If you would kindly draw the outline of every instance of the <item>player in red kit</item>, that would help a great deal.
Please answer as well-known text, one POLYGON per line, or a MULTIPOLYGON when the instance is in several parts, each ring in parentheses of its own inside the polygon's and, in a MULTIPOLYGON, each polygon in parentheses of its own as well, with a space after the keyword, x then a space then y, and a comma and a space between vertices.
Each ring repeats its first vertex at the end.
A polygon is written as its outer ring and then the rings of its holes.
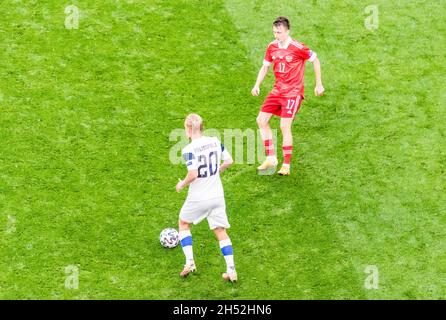
POLYGON ((272 63, 276 80, 272 90, 266 98, 257 117, 257 122, 259 126, 264 144, 267 158, 258 168, 259 173, 266 174, 273 173, 278 163, 272 139, 272 133, 269 125, 269 121, 273 115, 280 116, 280 126, 283 137, 283 155, 284 159, 282 167, 278 173, 281 175, 289 175, 291 158, 293 146, 292 134, 291 130, 294 117, 298 111, 304 98, 304 83, 303 79, 306 60, 313 63, 316 78, 315 95, 320 97, 324 92, 324 88, 322 84, 320 63, 316 54, 303 44, 291 38, 289 34, 290 25, 289 20, 285 17, 278 17, 273 23, 273 32, 276 39, 268 45, 262 67, 259 72, 256 82, 251 92, 253 96, 258 96, 260 92, 259 88, 272 63))

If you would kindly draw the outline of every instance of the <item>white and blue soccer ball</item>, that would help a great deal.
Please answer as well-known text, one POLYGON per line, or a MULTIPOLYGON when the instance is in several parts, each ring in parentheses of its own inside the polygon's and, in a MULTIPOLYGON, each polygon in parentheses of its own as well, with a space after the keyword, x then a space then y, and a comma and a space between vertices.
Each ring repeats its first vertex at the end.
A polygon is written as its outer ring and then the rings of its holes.
POLYGON ((179 235, 176 229, 172 228, 166 228, 160 232, 160 242, 163 247, 168 248, 172 248, 176 247, 179 243, 179 235))

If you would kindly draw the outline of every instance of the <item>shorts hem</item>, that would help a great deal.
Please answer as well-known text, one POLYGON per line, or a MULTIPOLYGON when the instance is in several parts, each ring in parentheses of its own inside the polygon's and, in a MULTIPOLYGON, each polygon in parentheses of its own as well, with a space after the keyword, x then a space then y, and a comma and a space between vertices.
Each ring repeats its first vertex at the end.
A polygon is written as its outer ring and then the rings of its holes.
POLYGON ((210 230, 215 230, 216 228, 220 228, 229 229, 230 227, 230 225, 226 225, 228 226, 209 226, 210 228, 210 230))

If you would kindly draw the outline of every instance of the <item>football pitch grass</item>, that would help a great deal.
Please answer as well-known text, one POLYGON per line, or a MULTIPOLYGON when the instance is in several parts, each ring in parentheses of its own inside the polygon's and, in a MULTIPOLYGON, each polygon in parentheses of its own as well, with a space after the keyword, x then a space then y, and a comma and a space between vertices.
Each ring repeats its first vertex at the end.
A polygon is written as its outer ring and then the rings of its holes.
POLYGON ((446 2, 419 1, 261 1, 245 2, 235 1, 22 1, 2 0, 0 10, 0 299, 446 299, 446 121, 445 100, 446 2), (183 280, 178 275, 185 260, 181 248, 163 249, 157 239, 162 228, 177 227, 178 214, 187 192, 175 193, 175 183, 186 174, 185 166, 169 162, 169 151, 176 142, 168 139, 172 131, 183 126, 184 116, 192 111, 204 116, 206 128, 256 130, 256 114, 274 79, 271 72, 262 86, 260 98, 250 95, 267 44, 272 40, 271 23, 277 15, 286 15, 291 19, 292 36, 319 53, 326 95, 314 97, 314 74, 310 62, 306 69, 306 98, 293 126, 294 152, 291 177, 257 176, 255 164, 236 164, 222 174, 239 283, 224 283, 220 277, 225 267, 218 245, 206 222, 192 228, 198 273, 183 280), (65 29, 65 7, 71 3, 80 9, 79 29, 65 29), (368 5, 376 5, 379 10, 379 29, 369 30, 364 25, 368 5))

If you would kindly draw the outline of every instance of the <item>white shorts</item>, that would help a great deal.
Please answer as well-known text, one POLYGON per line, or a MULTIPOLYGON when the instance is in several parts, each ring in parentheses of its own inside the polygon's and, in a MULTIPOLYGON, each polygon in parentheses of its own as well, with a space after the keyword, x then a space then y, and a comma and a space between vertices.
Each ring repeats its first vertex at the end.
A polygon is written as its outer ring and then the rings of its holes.
POLYGON ((224 197, 217 198, 201 201, 190 201, 186 200, 181 209, 180 214, 180 219, 188 223, 192 223, 196 225, 206 218, 207 218, 209 225, 210 229, 212 230, 218 227, 226 228, 226 229, 230 227, 227 216, 226 211, 225 201, 224 197))

